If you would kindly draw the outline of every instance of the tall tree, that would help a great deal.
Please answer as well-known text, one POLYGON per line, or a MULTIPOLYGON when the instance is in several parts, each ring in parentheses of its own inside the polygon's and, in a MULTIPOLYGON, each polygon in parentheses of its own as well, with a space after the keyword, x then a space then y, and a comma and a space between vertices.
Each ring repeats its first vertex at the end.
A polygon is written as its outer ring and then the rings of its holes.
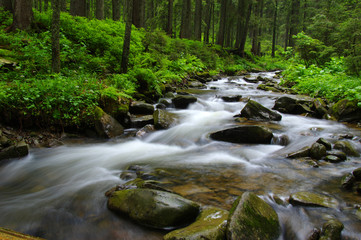
POLYGON ((228 2, 230 0, 221 0, 221 8, 220 15, 219 28, 217 36, 217 44, 224 46, 225 35, 226 29, 227 8, 228 2))
POLYGON ((168 0, 168 8, 167 25, 167 34, 170 36, 172 36, 173 30, 173 0, 168 0))
MULTIPOLYGON (((211 0, 206 0, 205 15, 205 20, 204 37, 204 41, 205 43, 209 43, 209 38, 211 25, 212 9, 212 5, 211 0)), ((213 0, 212 1, 213 3, 213 0)))
POLYGON ((49 0, 44 0, 44 11, 47 11, 49 7, 49 0))
POLYGON ((67 0, 61 0, 61 11, 65 12, 67 9, 67 0))
POLYGON ((71 0, 70 5, 70 14, 74 16, 81 16, 86 17, 87 13, 87 7, 86 9, 87 3, 87 1, 85 0, 71 0))
POLYGON ((51 36, 52 42, 52 70, 55 74, 60 72, 60 45, 59 41, 60 35, 60 19, 61 5, 60 0, 52 0, 52 8, 53 12, 52 17, 52 23, 51 30, 52 38, 51 36))
POLYGON ((112 15, 113 13, 112 17, 114 21, 118 21, 120 20, 121 12, 120 0, 112 0, 112 15))
POLYGON ((26 0, 15 0, 13 18, 13 23, 10 29, 11 30, 19 29, 24 30, 26 30, 30 28, 33 17, 32 5, 32 1, 26 0))
POLYGON ((191 0, 184 0, 183 2, 182 11, 181 24, 180 37, 189 39, 192 37, 191 24, 191 0))
POLYGON ((14 10, 13 5, 13 1, 11 0, 0 0, 0 7, 3 7, 5 11, 9 11, 9 12, 13 13, 14 10))
POLYGON ((102 20, 104 19, 104 0, 96 0, 96 14, 95 14, 97 19, 102 20))
POLYGON ((289 34, 289 46, 294 47, 295 45, 295 39, 292 37, 296 35, 297 35, 299 27, 299 14, 300 4, 300 0, 292 0, 291 11, 290 27, 289 34))
POLYGON ((272 29, 273 27, 272 38, 272 51, 271 56, 274 57, 275 57, 276 38, 277 27, 277 23, 278 7, 278 0, 274 0, 274 10, 273 21, 273 25, 272 29))
POLYGON ((134 0, 133 11, 132 15, 133 23, 137 28, 139 28, 144 27, 145 11, 145 0, 134 0))
POLYGON ((247 38, 249 26, 250 21, 253 7, 252 1, 247 1, 248 7, 247 6, 246 18, 244 24, 242 28, 241 39, 240 38, 240 43, 237 50, 239 54, 239 55, 243 57, 244 55, 245 46, 247 38))
POLYGON ((196 0, 195 12, 194 27, 194 36, 195 40, 199 40, 200 42, 202 35, 201 27, 202 25, 202 0, 196 0))
POLYGON ((124 40, 123 47, 122 60, 121 65, 121 69, 122 73, 126 73, 128 68, 128 60, 130 49, 131 34, 131 30, 133 18, 133 6, 136 0, 129 0, 125 3, 127 3, 127 11, 126 26, 124 40))

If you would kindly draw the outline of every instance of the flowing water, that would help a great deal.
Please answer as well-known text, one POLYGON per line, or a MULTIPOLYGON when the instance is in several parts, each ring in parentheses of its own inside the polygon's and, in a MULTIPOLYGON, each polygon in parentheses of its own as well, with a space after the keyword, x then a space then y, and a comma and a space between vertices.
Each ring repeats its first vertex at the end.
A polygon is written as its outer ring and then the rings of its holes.
MULTIPOLYGON (((98 143, 67 144, 63 146, 50 149, 32 149, 28 157, 18 160, 12 160, 0 165, 0 226, 50 239, 161 239, 165 232, 146 228, 136 225, 128 219, 120 217, 107 210, 105 192, 116 185, 126 182, 119 177, 129 165, 138 165, 150 179, 154 176, 168 188, 188 198, 201 203, 220 207, 228 210, 235 199, 245 191, 253 191, 273 206, 279 216, 282 228, 280 239, 305 239, 314 227, 320 227, 328 218, 335 217, 344 223, 343 236, 348 239, 361 239, 361 220, 357 218, 355 205, 361 204, 361 196, 340 189, 340 177, 360 166, 361 158, 349 157, 347 162, 332 164, 320 161, 320 168, 313 168, 305 162, 285 158, 285 153, 311 143, 322 137, 336 141, 343 134, 355 135, 352 143, 361 151, 360 130, 336 122, 284 114, 281 122, 263 123, 248 121, 236 123, 233 117, 244 107, 245 102, 228 103, 221 100, 218 96, 237 95, 253 99, 267 107, 272 108, 276 99, 283 95, 257 90, 257 84, 247 82, 241 77, 231 77, 208 83, 207 90, 196 94, 198 101, 185 110, 167 109, 179 115, 179 124, 167 130, 158 131, 141 138, 114 139, 106 142, 98 143), (234 144, 214 141, 208 137, 211 132, 233 126, 238 124, 264 125, 271 129, 276 137, 271 145, 234 144), (310 191, 325 194, 337 199, 341 206, 336 209, 301 207, 294 207, 286 202, 290 194, 298 191, 310 191), (284 135, 288 136, 290 144, 286 147, 279 144, 279 138, 284 135)), ((276 73, 264 73, 252 74, 253 79, 259 75, 272 79, 276 73)))

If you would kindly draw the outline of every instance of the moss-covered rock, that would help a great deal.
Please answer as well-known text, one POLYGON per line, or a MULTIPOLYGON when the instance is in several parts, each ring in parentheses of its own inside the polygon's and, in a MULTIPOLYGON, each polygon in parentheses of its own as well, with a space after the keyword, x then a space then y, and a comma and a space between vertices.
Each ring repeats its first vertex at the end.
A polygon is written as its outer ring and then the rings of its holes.
POLYGON ((345 161, 347 158, 346 154, 344 152, 337 150, 331 150, 333 151, 329 151, 328 150, 327 155, 335 156, 339 158, 343 161, 345 161))
POLYGON ((156 129, 167 129, 177 123, 177 115, 164 110, 158 109, 154 112, 153 116, 154 120, 154 125, 156 129))
POLYGON ((186 109, 191 103, 193 103, 197 102, 197 98, 193 96, 189 95, 179 95, 172 99, 172 102, 176 108, 182 109, 186 109))
POLYGON ((259 126, 241 126, 239 127, 222 130, 217 132, 211 133, 210 137, 215 140, 236 143, 251 143, 266 144, 270 144, 273 136, 273 133, 267 128, 259 126))
POLYGON ((228 211, 213 207, 207 207, 202 209, 200 214, 194 223, 184 228, 173 231, 169 233, 164 236, 164 240, 202 240, 206 239, 211 240, 221 240, 225 239, 226 233, 226 228, 228 216, 228 211))
POLYGON ((331 163, 338 163, 343 161, 342 159, 336 156, 332 155, 328 155, 326 156, 325 156, 324 160, 331 163))
POLYGON ((315 110, 315 116, 319 118, 323 118, 328 112, 328 109, 326 103, 320 98, 315 98, 313 102, 313 106, 315 110))
POLYGON ((3 228, 0 227, 0 239, 7 240, 45 240, 42 238, 35 237, 28 235, 17 232, 14 231, 9 229, 3 228))
POLYGON ((350 142, 346 141, 337 141, 334 145, 334 149, 337 149, 342 151, 348 155, 351 156, 359 157, 360 155, 353 145, 350 142))
POLYGON ((332 148, 332 144, 330 142, 323 138, 319 138, 317 141, 317 143, 319 143, 325 146, 326 148, 326 150, 331 150, 332 148))
POLYGON ((354 176, 357 181, 361 181, 361 168, 356 168, 358 169, 353 170, 353 172, 352 172, 354 176))
POLYGON ((332 106, 331 111, 332 116, 333 116, 339 121, 351 122, 358 121, 361 119, 361 109, 357 105, 358 102, 355 100, 356 101, 352 101, 345 99, 338 101, 337 103, 332 106))
POLYGON ((338 204, 337 200, 328 196, 315 193, 307 192, 298 192, 290 195, 289 202, 293 205, 305 206, 316 207, 337 208, 338 204))
POLYGON ((344 227, 344 226, 339 220, 335 219, 332 219, 328 221, 323 225, 320 240, 341 240, 341 233, 344 227))
POLYGON ((28 155, 29 153, 29 145, 22 141, 12 146, 2 149, 1 148, 0 155, 0 161, 2 160, 14 158, 20 158, 28 155))
POLYGON ((313 104, 313 103, 312 99, 305 99, 293 98, 286 96, 285 96, 276 100, 275 104, 273 108, 274 110, 278 110, 279 112, 291 114, 299 114, 310 113, 312 112, 310 108, 313 104))
POLYGON ((313 157, 311 158, 319 160, 326 155, 326 148, 323 144, 317 143, 313 143, 315 144, 312 144, 310 151, 310 157, 313 157))
POLYGON ((243 117, 253 120, 260 121, 279 121, 283 118, 280 114, 265 107, 256 101, 250 100, 242 110, 240 116, 243 117))
POLYGON ((280 234, 280 226, 278 216, 274 209, 268 204, 256 195, 250 192, 246 192, 239 198, 235 202, 232 207, 228 221, 227 228, 227 239, 230 240, 240 239, 244 240, 255 239, 260 239, 264 240, 273 239, 277 239, 280 234))
POLYGON ((342 188, 347 189, 352 189, 354 184, 356 180, 353 174, 351 173, 349 173, 344 176, 343 176, 341 180, 341 184, 342 188))
POLYGON ((134 101, 136 102, 132 102, 129 108, 129 112, 132 114, 148 115, 152 115, 153 114, 155 110, 153 105, 151 104, 146 103, 142 102, 138 102, 134 101))
POLYGON ((288 154, 287 153, 287 158, 294 158, 292 159, 298 158, 302 158, 309 157, 310 155, 310 151, 311 147, 307 146, 306 146, 301 149, 294 151, 288 154))
POLYGON ((122 125, 116 120, 111 116, 103 111, 101 108, 97 107, 94 111, 94 123, 96 132, 99 137, 107 138, 111 138, 122 135, 124 133, 124 129, 122 125))
POLYGON ((127 190, 115 191, 108 199, 108 208, 111 210, 129 217, 140 224, 151 227, 162 229, 175 228, 189 224, 195 220, 199 213, 199 205, 196 203, 174 194, 162 191, 147 189, 131 189, 127 190))

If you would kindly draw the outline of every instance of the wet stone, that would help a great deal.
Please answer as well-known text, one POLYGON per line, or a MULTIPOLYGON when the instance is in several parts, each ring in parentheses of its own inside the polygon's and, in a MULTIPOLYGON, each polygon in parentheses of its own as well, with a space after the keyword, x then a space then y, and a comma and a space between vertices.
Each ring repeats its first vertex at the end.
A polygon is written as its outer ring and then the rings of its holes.
POLYGON ((310 152, 310 156, 315 159, 319 160, 326 155, 326 147, 322 144, 318 143, 314 143, 311 147, 310 152))
POLYGON ((225 102, 237 102, 241 101, 242 97, 241 95, 235 95, 231 96, 221 96, 221 99, 225 102))
POLYGON ((294 152, 288 154, 287 157, 288 158, 300 158, 309 157, 310 153, 310 151, 311 147, 307 146, 303 148, 294 152))
POLYGON ((335 219, 332 219, 323 224, 322 231, 321 235, 320 240, 341 240, 341 233, 344 227, 344 226, 339 220, 335 219))
POLYGON ((332 155, 328 155, 323 159, 326 161, 332 163, 338 163, 343 161, 342 159, 336 156, 332 155))
POLYGON ((361 183, 358 183, 356 187, 356 190, 358 194, 361 194, 361 183))
POLYGON ((353 173, 354 176, 357 181, 361 181, 361 168, 358 168, 354 170, 353 173))
POLYGON ((290 195, 289 202, 293 205, 305 206, 314 207, 315 207, 337 208, 338 204, 337 200, 328 196, 320 194, 308 192, 298 192, 290 195))
POLYGON ((351 173, 349 173, 344 176, 343 176, 341 180, 341 184, 342 188, 349 190, 352 189, 352 188, 354 184, 356 179, 355 178, 353 174, 351 173))
POLYGON ((348 155, 352 156, 359 157, 360 155, 355 148, 350 142, 346 141, 337 141, 334 145, 334 149, 336 149, 340 150, 344 152, 348 155))
POLYGON ((239 127, 227 129, 212 133, 210 136, 212 139, 220 141, 224 141, 234 143, 251 143, 266 144, 270 144, 273 137, 273 133, 268 129, 264 127, 258 126, 241 126, 239 127))
POLYGON ((328 150, 327 155, 335 156, 342 160, 343 161, 345 161, 347 158, 346 154, 344 152, 336 150, 331 150, 333 151, 329 151, 328 150))
POLYGON ((319 143, 325 146, 326 148, 326 150, 331 150, 332 148, 332 144, 330 142, 323 138, 319 138, 317 141, 317 143, 319 143))

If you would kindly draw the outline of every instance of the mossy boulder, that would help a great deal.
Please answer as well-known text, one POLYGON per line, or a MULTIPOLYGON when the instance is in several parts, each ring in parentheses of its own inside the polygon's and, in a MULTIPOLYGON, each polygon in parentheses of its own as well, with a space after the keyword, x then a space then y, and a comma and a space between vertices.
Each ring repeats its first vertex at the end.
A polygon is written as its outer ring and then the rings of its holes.
POLYGON ((95 119, 94 123, 96 132, 99 137, 106 138, 111 138, 122 135, 124 133, 124 129, 122 125, 115 119, 111 116, 103 111, 101 108, 97 107, 96 108, 94 112, 95 119))
POLYGON ((21 141, 12 146, 2 149, 1 148, 0 155, 0 161, 2 160, 14 158, 19 158, 27 156, 29 153, 29 146, 25 142, 21 141))
POLYGON ((361 168, 356 168, 358 169, 353 170, 353 172, 352 172, 357 181, 361 181, 361 168))
POLYGON ((313 106, 315 110, 315 116, 319 118, 323 118, 327 113, 328 115, 328 109, 326 103, 320 98, 315 98, 313 102, 313 106))
POLYGON ((349 190, 352 189, 355 183, 356 179, 352 173, 347 173, 349 174, 344 175, 341 180, 341 184, 342 188, 349 190))
POLYGON ((174 104, 175 108, 182 109, 186 109, 191 104, 197 102, 197 98, 191 95, 179 95, 172 99, 172 103, 174 104))
POLYGON ((240 143, 263 144, 270 144, 273 136, 273 133, 267 128, 260 126, 239 126, 241 127, 237 127, 223 130, 217 132, 211 133, 210 137, 215 140, 222 141, 224 141, 234 143, 240 143))
POLYGON ((169 233, 164 236, 164 240, 185 240, 183 239, 192 240, 202 240, 206 239, 213 240, 221 240, 225 239, 226 233, 226 228, 228 216, 228 211, 213 207, 205 207, 201 212, 196 221, 187 227, 175 230, 169 233))
POLYGON ((334 149, 337 149, 342 151, 348 155, 351 156, 359 157, 360 155, 353 145, 350 142, 346 141, 336 141, 334 145, 334 149))
POLYGON ((331 150, 333 151, 329 151, 328 150, 327 155, 335 156, 339 158, 343 161, 345 161, 347 158, 346 154, 344 152, 336 150, 331 150))
POLYGON ((45 240, 42 238, 40 238, 32 236, 17 232, 14 231, 9 229, 3 228, 0 227, 0 239, 7 240, 45 240))
POLYGON ((142 102, 137 102, 135 101, 134 103, 133 101, 129 107, 129 112, 132 114, 147 115, 151 115, 153 114, 155 110, 153 105, 151 104, 146 103, 142 102))
POLYGON ((178 195, 162 191, 147 189, 131 189, 127 190, 115 191, 108 199, 108 208, 111 210, 129 217, 140 224, 151 227, 161 229, 177 228, 191 223, 195 220, 199 213, 199 204, 184 198, 178 195))
POLYGON ((319 160, 326 155, 326 147, 322 144, 318 143, 314 143, 314 145, 313 143, 310 149, 310 157, 312 157, 314 159, 319 160))
POLYGON ((342 159, 336 156, 332 155, 328 155, 323 159, 326 161, 332 163, 338 163, 343 161, 342 159))
POLYGON ((321 236, 319 240, 341 240, 341 233, 344 227, 344 225, 339 220, 335 219, 332 219, 323 224, 321 236))
POLYGON ((256 101, 250 100, 242 110, 240 116, 249 119, 259 121, 279 121, 283 118, 280 114, 265 107, 256 101))
POLYGON ((154 120, 154 125, 156 129, 167 129, 172 126, 176 124, 177 120, 177 115, 164 110, 158 109, 154 112, 153 116, 154 120))
POLYGON ((332 144, 330 142, 323 138, 319 138, 317 141, 317 143, 319 143, 325 146, 326 148, 326 150, 331 150, 332 148, 332 144))
POLYGON ((311 148, 310 146, 306 146, 301 149, 291 152, 288 155, 287 153, 287 158, 293 158, 291 159, 302 158, 308 157, 310 156, 310 152, 311 148))
POLYGON ((357 105, 358 101, 352 101, 345 99, 343 99, 334 104, 331 109, 331 115, 335 117, 338 121, 352 122, 356 121, 360 121, 361 117, 361 109, 357 105))
POLYGON ((316 207, 337 208, 339 204, 338 204, 337 200, 328 196, 320 194, 308 192, 298 192, 290 195, 289 201, 292 205, 305 206, 316 207))
POLYGON ((227 228, 227 240, 238 240, 260 239, 265 240, 274 239, 278 239, 280 232, 280 226, 278 216, 274 209, 268 204, 256 195, 250 192, 246 192, 240 197, 236 200, 232 207, 228 221, 227 228))
POLYGON ((311 113, 311 111, 310 107, 313 103, 311 99, 301 99, 284 96, 276 100, 275 104, 273 108, 273 109, 283 113, 294 114, 298 114, 311 113))

